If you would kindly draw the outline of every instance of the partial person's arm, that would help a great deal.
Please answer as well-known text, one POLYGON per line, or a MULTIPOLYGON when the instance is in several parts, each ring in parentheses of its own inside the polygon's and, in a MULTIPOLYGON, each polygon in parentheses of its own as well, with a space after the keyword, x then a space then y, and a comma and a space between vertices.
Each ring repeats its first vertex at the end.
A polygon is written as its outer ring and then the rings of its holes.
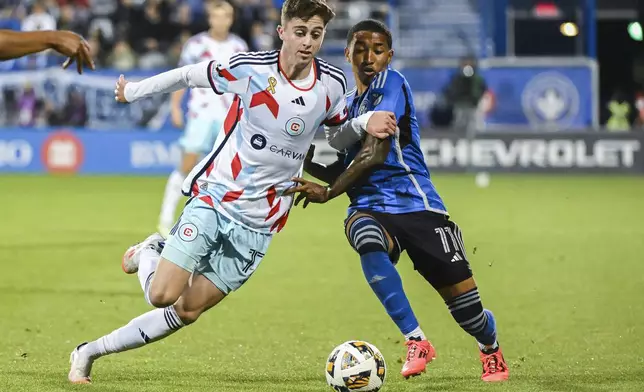
POLYGON ((340 175, 344 170, 344 162, 343 155, 339 153, 337 155, 337 159, 334 163, 327 165, 315 162, 312 160, 314 156, 315 145, 311 145, 303 164, 304 171, 317 179, 325 182, 328 184, 332 184, 340 175))
POLYGON ((184 96, 186 92, 186 89, 182 89, 172 93, 171 98, 171 117, 173 125, 178 128, 183 128, 184 118, 184 114, 182 108, 182 101, 184 96))
POLYGON ((186 88, 210 88, 211 86, 208 75, 213 62, 207 61, 192 65, 187 65, 183 67, 175 69, 144 79, 138 82, 127 82, 122 75, 117 84, 116 98, 120 102, 133 102, 143 98, 159 94, 174 92, 186 88))
POLYGON ((391 142, 389 138, 385 139, 379 139, 368 134, 362 147, 347 169, 334 181, 332 186, 328 190, 328 201, 346 192, 357 182, 366 175, 370 173, 373 168, 384 163, 391 147, 391 142))
POLYGON ((18 58, 27 55, 40 52, 48 49, 52 49, 63 55, 69 57, 62 66, 66 68, 76 60, 77 66, 77 72, 82 73, 83 67, 88 67, 93 70, 95 67, 90 55, 90 49, 88 43, 78 34, 68 31, 47 31, 21 32, 9 30, 0 30, 0 60, 5 60, 18 58))
POLYGON ((379 139, 385 139, 394 134, 397 126, 396 118, 393 112, 385 111, 371 111, 355 118, 349 119, 340 124, 334 125, 325 125, 325 136, 330 146, 339 151, 344 151, 359 141, 367 134, 379 139))
POLYGON ((19 58, 31 54, 40 52, 49 49, 53 49, 54 43, 54 37, 53 32, 20 32, 8 30, 0 30, 0 59, 3 60, 19 58))
POLYGON ((227 68, 229 63, 235 61, 235 55, 221 63, 214 61, 206 61, 196 64, 187 65, 137 82, 127 82, 122 74, 117 83, 115 93, 117 101, 125 103, 134 101, 154 95, 172 92, 188 88, 210 88, 217 94, 221 95, 225 93, 244 94, 248 89, 252 67, 245 65, 227 68))
MULTIPOLYGON (((391 142, 389 138, 385 139, 379 139, 368 134, 363 146, 347 169, 337 176, 330 187, 326 187, 311 181, 301 178, 294 178, 293 181, 300 184, 284 192, 285 195, 300 193, 294 202, 297 206, 304 199, 304 209, 310 202, 317 203, 324 203, 344 193, 350 189, 362 178, 373 170, 376 166, 384 163, 391 147, 391 142)), ((329 171, 322 174, 327 175, 331 174, 329 171)), ((315 178, 323 179, 318 177, 314 175, 315 178)))
POLYGON ((331 147, 339 151, 345 150, 353 145, 362 139, 365 133, 367 126, 369 120, 373 114, 373 112, 369 112, 352 119, 350 119, 339 125, 333 125, 331 126, 325 125, 324 128, 326 139, 331 147))

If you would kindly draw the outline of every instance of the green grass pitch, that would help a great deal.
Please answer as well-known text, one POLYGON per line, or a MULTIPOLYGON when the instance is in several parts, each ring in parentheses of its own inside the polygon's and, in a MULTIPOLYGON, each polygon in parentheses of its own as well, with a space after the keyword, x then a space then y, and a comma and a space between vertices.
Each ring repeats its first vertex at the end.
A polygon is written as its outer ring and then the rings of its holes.
POLYGON ((512 372, 509 383, 488 386, 481 382, 476 343, 456 326, 441 300, 403 257, 398 267, 420 323, 437 348, 437 358, 422 377, 404 381, 399 373, 405 349, 398 332, 363 278, 357 255, 348 247, 342 230, 346 199, 294 211, 284 231, 277 236, 256 275, 243 288, 189 327, 164 341, 133 351, 104 358, 95 363, 92 386, 67 385, 68 355, 76 344, 102 336, 148 310, 136 278, 122 274, 119 263, 125 249, 154 230, 165 178, 0 176, 0 391, 164 391, 259 391, 263 392, 328 391, 323 374, 326 357, 334 346, 349 339, 364 339, 379 347, 387 359, 388 371, 384 391, 644 391, 644 179, 634 177, 514 176, 493 174, 490 188, 475 188, 472 175, 438 175, 434 178, 456 222, 460 224, 484 304, 495 312, 500 330, 499 337, 512 372))

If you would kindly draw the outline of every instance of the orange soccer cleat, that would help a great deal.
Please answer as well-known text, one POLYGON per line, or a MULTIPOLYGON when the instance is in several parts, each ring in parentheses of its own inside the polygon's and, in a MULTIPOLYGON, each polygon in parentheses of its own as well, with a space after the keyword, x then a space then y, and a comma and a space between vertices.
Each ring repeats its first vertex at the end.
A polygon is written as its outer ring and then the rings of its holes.
POLYGON ((418 341, 414 340, 410 340, 405 343, 407 345, 408 349, 406 361, 403 366, 401 372, 402 376, 406 378, 417 376, 424 372, 427 364, 431 362, 436 356, 435 350, 431 343, 427 340, 418 341))
POLYGON ((483 381, 490 382, 498 382, 507 380, 509 377, 509 370, 500 347, 499 347, 497 351, 491 354, 487 354, 480 350, 480 357, 483 370, 481 378, 483 381))

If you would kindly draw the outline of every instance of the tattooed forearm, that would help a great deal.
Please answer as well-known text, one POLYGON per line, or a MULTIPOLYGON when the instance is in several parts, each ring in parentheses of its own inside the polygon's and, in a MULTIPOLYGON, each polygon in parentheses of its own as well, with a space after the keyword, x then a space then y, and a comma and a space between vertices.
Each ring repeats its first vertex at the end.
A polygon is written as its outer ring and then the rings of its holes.
POLYGON ((390 148, 390 139, 378 139, 368 134, 362 148, 358 153, 356 157, 345 171, 337 177, 329 191, 329 199, 336 197, 347 191, 360 179, 365 175, 369 173, 374 166, 384 163, 390 148))

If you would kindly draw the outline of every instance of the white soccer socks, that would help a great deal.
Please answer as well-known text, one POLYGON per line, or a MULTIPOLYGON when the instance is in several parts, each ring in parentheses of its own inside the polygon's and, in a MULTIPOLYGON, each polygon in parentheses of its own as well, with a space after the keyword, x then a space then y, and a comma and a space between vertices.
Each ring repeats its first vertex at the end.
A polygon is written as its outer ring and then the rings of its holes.
POLYGON ((162 339, 172 334, 184 326, 184 325, 175 310, 173 305, 162 309, 156 309, 139 316, 132 320, 126 325, 94 341, 87 344, 82 351, 82 355, 87 355, 93 360, 109 354, 121 352, 140 347, 148 343, 162 339))
POLYGON ((150 248, 142 249, 138 257, 140 258, 137 275, 142 288, 146 302, 151 305, 149 297, 149 290, 151 282, 160 259, 160 254, 154 249, 150 248))
POLYGON ((182 196, 181 190, 185 177, 184 175, 177 170, 175 170, 170 175, 167 182, 163 199, 161 211, 159 219, 159 225, 169 229, 175 223, 175 214, 176 208, 182 196))

